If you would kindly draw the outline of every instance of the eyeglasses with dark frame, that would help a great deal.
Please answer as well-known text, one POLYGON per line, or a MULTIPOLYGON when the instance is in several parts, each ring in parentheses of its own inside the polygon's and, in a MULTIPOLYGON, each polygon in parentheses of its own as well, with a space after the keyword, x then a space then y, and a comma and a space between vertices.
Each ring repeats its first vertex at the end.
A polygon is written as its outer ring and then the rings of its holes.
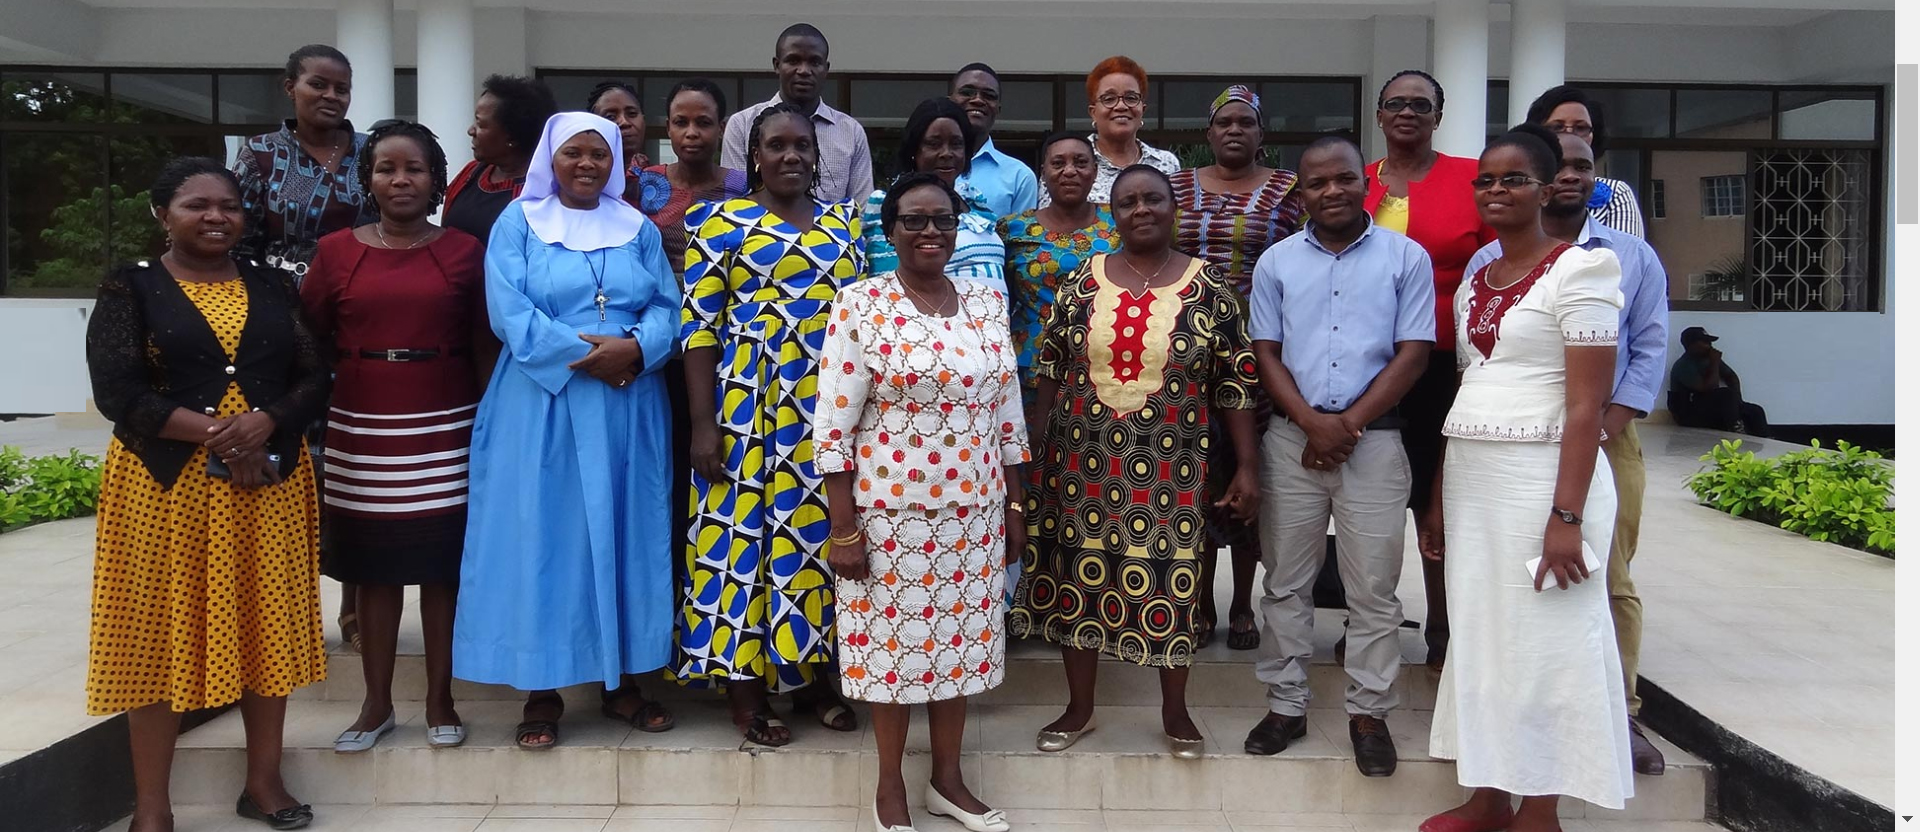
POLYGON ((1425 115, 1433 113, 1437 109, 1433 101, 1425 98, 1415 98, 1395 97, 1381 102, 1380 108, 1388 112, 1395 113, 1410 109, 1416 114, 1425 115))
POLYGON ((897 222, 900 227, 910 232, 916 232, 925 231, 930 222, 937 231, 953 231, 957 229, 960 220, 959 216, 951 213, 942 214, 901 214, 897 216, 897 222))
POLYGON ((1099 105, 1107 109, 1116 109, 1123 104, 1128 107, 1141 107, 1146 99, 1140 93, 1129 92, 1124 94, 1105 93, 1099 96, 1096 100, 1099 105))
POLYGON ((1507 190, 1516 190, 1531 185, 1545 186, 1550 183, 1519 173, 1513 173, 1502 176, 1482 175, 1470 181, 1474 191, 1486 191, 1492 189, 1496 183, 1500 185, 1507 190))

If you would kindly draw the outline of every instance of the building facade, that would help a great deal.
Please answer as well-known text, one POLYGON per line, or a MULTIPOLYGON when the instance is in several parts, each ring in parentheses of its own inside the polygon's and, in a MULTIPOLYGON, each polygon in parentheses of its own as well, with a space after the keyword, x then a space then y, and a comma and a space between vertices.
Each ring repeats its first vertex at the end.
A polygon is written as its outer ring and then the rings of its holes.
POLYGON ((157 238, 142 195, 161 159, 181 152, 230 157, 237 141, 289 115, 278 77, 288 51, 311 41, 337 44, 356 65, 351 118, 361 127, 396 114, 429 123, 458 165, 479 79, 492 72, 543 76, 567 108, 599 80, 624 77, 642 90, 657 139, 664 136, 658 99, 676 79, 699 74, 720 80, 735 106, 771 97, 773 39, 789 22, 808 20, 830 36, 833 68, 826 99, 862 119, 876 148, 889 149, 914 102, 944 92, 947 74, 967 61, 988 61, 1004 75, 1004 109, 995 140, 1018 156, 1048 130, 1085 128, 1084 71, 1110 53, 1134 56, 1153 74, 1144 139, 1185 153, 1200 151, 1207 103, 1226 83, 1260 84, 1273 160, 1287 166, 1317 133, 1351 130, 1375 157, 1382 152, 1372 102, 1383 79, 1404 68, 1430 69, 1445 87, 1446 109, 1437 142, 1441 151, 1469 156, 1542 90, 1566 80, 1590 87, 1609 105, 1608 174, 1633 183, 1670 277, 1673 332, 1698 324, 1718 335, 1750 398, 1768 406, 1776 424, 1892 424, 1893 310, 1889 110, 1893 63, 1893 0, 1445 0, 1327 4, 1286 0, 1039 0, 1018 4, 973 0, 856 3, 852 0, 714 0, 688 5, 654 0, 346 0, 333 4, 300 0, 24 0, 0 6, 0 207, 8 232, 0 264, 0 349, 9 357, 0 413, 83 411, 89 394, 80 346, 93 285, 109 262, 150 255, 157 238))

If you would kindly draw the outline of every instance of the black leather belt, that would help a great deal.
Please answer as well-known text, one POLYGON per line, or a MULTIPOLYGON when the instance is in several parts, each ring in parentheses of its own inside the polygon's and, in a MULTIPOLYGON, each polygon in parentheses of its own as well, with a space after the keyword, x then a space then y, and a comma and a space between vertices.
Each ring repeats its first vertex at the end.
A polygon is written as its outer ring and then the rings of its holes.
MULTIPOLYGON (((411 362, 428 360, 440 357, 444 353, 438 349, 388 349, 382 350, 360 349, 356 352, 351 350, 341 350, 338 356, 342 358, 355 358, 393 362, 411 362)), ((444 354, 450 357, 457 357, 465 354, 467 350, 457 348, 448 350, 444 354)))

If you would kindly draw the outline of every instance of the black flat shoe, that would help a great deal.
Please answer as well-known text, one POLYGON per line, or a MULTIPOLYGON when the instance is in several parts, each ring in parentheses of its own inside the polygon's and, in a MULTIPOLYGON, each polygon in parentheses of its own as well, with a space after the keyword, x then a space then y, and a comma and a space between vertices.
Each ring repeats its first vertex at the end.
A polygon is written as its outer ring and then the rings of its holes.
POLYGON ((1251 730, 1244 743, 1244 750, 1250 754, 1268 756, 1283 752, 1292 741, 1304 737, 1307 732, 1307 722, 1305 716, 1288 716, 1270 713, 1251 730))
POLYGON ((257 806, 244 790, 236 802, 236 813, 239 817, 265 823, 275 830, 292 830, 307 827, 314 819, 312 808, 306 804, 300 804, 271 813, 266 812, 257 806))

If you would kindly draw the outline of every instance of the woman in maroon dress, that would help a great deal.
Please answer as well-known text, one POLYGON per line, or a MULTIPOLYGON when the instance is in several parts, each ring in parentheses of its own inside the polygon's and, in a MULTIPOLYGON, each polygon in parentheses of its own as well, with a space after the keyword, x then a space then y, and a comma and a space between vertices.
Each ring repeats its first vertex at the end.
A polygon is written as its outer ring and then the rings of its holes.
POLYGON ((437 227, 429 219, 447 188, 446 158, 432 133, 416 123, 383 122, 367 141, 362 185, 380 215, 377 222, 324 237, 300 294, 317 337, 333 347, 336 375, 326 446, 328 476, 321 492, 328 543, 323 572, 358 587, 366 693, 360 717, 336 740, 336 752, 370 750, 395 724, 391 690, 404 586, 419 585, 428 681, 426 702, 427 742, 435 747, 459 745, 466 737, 451 696, 451 638, 466 520, 468 452, 482 375, 473 358, 477 335, 487 330, 482 244, 465 232, 437 227))

